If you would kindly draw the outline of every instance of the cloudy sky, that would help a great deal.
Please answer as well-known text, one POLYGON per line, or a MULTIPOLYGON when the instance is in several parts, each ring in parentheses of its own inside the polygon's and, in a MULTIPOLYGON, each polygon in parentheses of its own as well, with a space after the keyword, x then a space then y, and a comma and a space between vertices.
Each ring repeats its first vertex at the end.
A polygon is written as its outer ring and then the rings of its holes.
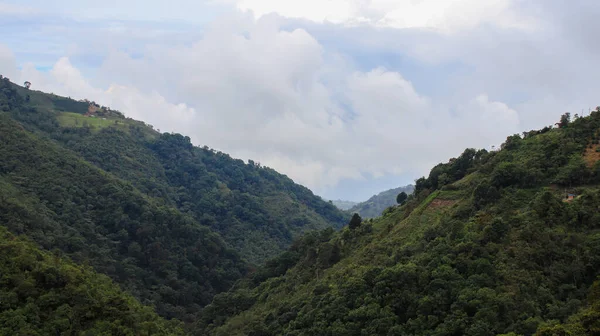
POLYGON ((415 178, 425 175, 433 165, 459 155, 465 147, 486 148, 502 143, 507 135, 551 125, 566 111, 577 113, 600 104, 600 2, 593 0, 301 0, 109 0, 99 1, 77 0, 0 0, 0 72, 17 82, 32 81, 33 88, 76 98, 88 98, 122 111, 129 117, 146 121, 161 130, 188 134, 196 145, 206 145, 245 160, 252 159, 280 171, 324 197, 361 201, 380 191, 414 182, 415 178))

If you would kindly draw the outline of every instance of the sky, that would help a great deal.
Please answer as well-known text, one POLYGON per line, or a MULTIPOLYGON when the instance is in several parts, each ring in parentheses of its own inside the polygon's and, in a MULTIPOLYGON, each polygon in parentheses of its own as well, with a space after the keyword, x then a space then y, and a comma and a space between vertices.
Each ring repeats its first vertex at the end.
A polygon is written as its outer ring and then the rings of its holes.
POLYGON ((499 145, 510 135, 554 124, 567 111, 581 114, 600 105, 600 52, 599 33, 600 1, 529 0, 203 0, 140 1, 36 0, 0 1, 0 73, 18 83, 28 80, 35 89, 80 99, 87 98, 144 121, 165 132, 188 134, 195 145, 211 147, 241 159, 250 159, 273 168, 325 198, 362 201, 383 190, 405 185, 426 174, 434 165, 460 155, 465 148, 489 148, 499 145))

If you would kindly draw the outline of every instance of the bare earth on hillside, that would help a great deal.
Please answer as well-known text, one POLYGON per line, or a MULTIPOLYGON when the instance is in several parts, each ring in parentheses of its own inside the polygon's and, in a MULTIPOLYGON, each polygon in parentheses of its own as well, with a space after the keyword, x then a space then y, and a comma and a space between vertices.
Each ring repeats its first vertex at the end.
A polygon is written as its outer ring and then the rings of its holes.
POLYGON ((596 162, 600 160, 600 152, 597 151, 598 148, 600 148, 600 145, 595 144, 590 148, 591 147, 586 148, 585 154, 584 155, 584 159, 588 167, 593 167, 593 166, 596 162))
POLYGON ((444 207, 451 206, 457 202, 454 200, 435 199, 430 203, 429 207, 434 208, 444 207))

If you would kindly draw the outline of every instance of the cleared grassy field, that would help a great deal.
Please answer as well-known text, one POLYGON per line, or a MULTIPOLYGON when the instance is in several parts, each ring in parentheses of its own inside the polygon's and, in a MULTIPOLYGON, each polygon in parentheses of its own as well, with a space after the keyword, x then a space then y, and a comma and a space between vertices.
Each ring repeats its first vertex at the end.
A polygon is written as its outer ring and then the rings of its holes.
POLYGON ((123 121, 115 119, 104 119, 100 117, 89 117, 76 113, 67 112, 63 112, 58 115, 57 119, 62 127, 84 127, 88 126, 93 129, 97 130, 111 126, 125 126, 125 123, 123 121))

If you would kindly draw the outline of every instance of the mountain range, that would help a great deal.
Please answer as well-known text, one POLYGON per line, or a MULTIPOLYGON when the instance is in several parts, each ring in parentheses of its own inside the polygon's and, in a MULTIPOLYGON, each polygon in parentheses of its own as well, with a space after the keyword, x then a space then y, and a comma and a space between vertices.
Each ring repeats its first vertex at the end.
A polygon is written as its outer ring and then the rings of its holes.
POLYGON ((387 190, 373 196, 366 201, 355 204, 347 210, 352 213, 358 213, 364 218, 374 218, 380 216, 389 207, 397 205, 396 199, 399 193, 404 192, 409 195, 413 192, 415 186, 411 185, 405 186, 387 190))
POLYGON ((600 335, 600 108, 583 118, 562 117, 558 125, 509 136, 498 151, 467 149, 459 156, 434 166, 426 177, 416 179, 413 191, 401 205, 394 206, 396 194, 410 189, 395 189, 372 197, 353 217, 272 169, 251 161, 245 162, 209 148, 193 146, 189 137, 173 133, 162 133, 115 110, 85 100, 79 101, 18 86, 0 78, 0 312, 0 335, 324 335, 547 336, 600 335))

